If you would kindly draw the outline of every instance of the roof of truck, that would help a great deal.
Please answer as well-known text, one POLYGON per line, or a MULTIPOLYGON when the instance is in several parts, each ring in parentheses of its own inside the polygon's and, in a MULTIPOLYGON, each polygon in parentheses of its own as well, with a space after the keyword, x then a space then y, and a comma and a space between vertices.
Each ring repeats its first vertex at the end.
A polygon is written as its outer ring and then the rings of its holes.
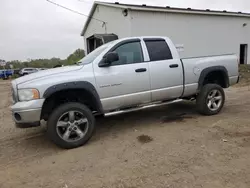
MULTIPOLYGON (((91 19, 95 19, 95 18, 92 17, 97 6, 97 5, 101 5, 126 9, 144 11, 163 12, 177 13, 192 14, 196 14, 224 16, 228 16, 245 17, 250 17, 250 13, 240 12, 234 12, 225 10, 221 11, 216 10, 204 9, 181 8, 176 8, 168 6, 152 6, 144 4, 140 5, 130 4, 125 4, 117 2, 113 3, 107 2, 103 2, 95 1, 91 9, 88 17, 86 21, 83 29, 81 33, 82 37, 85 33, 87 29, 88 25, 91 20, 91 19)), ((102 22, 105 23, 105 20, 102 20, 96 19, 102 22)))

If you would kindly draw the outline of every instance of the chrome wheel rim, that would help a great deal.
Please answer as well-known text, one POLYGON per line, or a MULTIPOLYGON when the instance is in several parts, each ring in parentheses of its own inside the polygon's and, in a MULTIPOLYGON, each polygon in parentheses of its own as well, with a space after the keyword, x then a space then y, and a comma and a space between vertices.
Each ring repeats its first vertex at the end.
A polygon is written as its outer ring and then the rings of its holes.
POLYGON ((88 120, 84 114, 78 111, 69 111, 65 113, 58 119, 56 127, 57 133, 62 139, 68 142, 73 142, 77 141, 81 139, 85 136, 87 132, 89 127, 89 123, 88 120))
POLYGON ((223 98, 222 93, 218 90, 212 90, 208 95, 207 100, 207 104, 208 108, 212 111, 216 111, 217 110, 221 107, 223 98))

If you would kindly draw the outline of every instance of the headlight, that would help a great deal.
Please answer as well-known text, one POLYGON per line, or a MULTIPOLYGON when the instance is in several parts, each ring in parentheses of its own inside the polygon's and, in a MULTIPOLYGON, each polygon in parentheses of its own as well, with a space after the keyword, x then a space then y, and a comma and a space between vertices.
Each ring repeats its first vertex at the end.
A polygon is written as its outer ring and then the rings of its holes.
POLYGON ((21 89, 19 90, 18 91, 18 97, 20 101, 27 101, 31 100, 38 99, 40 98, 39 93, 40 92, 36 89, 21 89))

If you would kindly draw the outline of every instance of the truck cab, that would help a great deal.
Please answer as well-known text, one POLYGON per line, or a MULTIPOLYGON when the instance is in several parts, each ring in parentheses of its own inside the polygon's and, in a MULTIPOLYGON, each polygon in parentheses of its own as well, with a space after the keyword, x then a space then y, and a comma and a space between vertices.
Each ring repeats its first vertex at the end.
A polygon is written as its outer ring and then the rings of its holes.
POLYGON ((106 112, 117 108, 163 100, 166 100, 181 97, 183 90, 183 75, 181 62, 178 54, 172 42, 162 38, 143 38, 143 40, 136 38, 133 39, 125 40, 112 46, 108 51, 106 57, 109 58, 109 53, 114 51, 117 55, 119 60, 117 60, 111 63, 104 58, 100 59, 100 63, 93 63, 93 67, 96 81, 96 87, 98 92, 101 97, 102 104, 106 112), (169 79, 169 83, 165 81, 169 79))

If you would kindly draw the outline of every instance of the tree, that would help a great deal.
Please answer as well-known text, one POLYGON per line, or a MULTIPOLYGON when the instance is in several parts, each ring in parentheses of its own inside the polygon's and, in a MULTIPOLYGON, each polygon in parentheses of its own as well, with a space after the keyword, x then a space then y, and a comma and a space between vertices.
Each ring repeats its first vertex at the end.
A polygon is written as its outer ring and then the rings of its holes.
POLYGON ((76 63, 85 56, 85 53, 83 49, 77 49, 77 50, 67 57, 68 64, 71 65, 76 63))
MULTIPOLYGON (((30 59, 27 61, 23 61, 15 60, 7 62, 8 67, 10 66, 8 65, 13 65, 14 70, 15 69, 19 69, 27 67, 42 68, 52 68, 57 65, 72 65, 76 63, 85 56, 85 53, 83 49, 77 49, 65 59, 56 58, 54 57, 50 59, 30 59)), ((0 66, 0 70, 4 68, 0 66)))
POLYGON ((0 69, 3 69, 6 65, 6 61, 2 59, 0 59, 0 69))

